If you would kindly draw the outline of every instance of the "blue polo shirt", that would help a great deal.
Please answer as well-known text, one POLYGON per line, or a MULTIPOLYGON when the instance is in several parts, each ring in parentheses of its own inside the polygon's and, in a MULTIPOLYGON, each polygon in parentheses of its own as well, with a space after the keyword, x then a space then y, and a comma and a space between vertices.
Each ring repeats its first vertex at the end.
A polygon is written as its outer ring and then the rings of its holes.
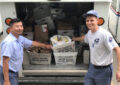
POLYGON ((28 38, 22 37, 24 36, 20 36, 19 35, 18 40, 11 32, 2 42, 0 46, 1 48, 1 64, 0 65, 3 66, 3 56, 8 56, 10 58, 9 65, 9 69, 15 72, 18 72, 22 65, 23 59, 23 48, 26 48, 31 46, 32 45, 32 41, 27 39, 28 38))

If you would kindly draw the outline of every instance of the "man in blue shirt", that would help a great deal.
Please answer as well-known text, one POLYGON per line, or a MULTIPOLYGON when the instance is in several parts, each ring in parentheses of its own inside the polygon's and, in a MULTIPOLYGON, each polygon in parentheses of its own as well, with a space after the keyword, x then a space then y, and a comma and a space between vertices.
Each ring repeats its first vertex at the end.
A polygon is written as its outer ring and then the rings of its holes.
POLYGON ((1 85, 18 85, 18 72, 22 65, 23 59, 23 48, 27 48, 31 46, 42 47, 50 49, 51 47, 51 45, 49 45, 41 43, 34 41, 32 41, 20 35, 23 33, 23 24, 21 20, 19 19, 12 19, 12 21, 10 23, 10 31, 11 31, 9 35, 5 38, 1 44, 1 57, 0 72, 0 77, 1 85))

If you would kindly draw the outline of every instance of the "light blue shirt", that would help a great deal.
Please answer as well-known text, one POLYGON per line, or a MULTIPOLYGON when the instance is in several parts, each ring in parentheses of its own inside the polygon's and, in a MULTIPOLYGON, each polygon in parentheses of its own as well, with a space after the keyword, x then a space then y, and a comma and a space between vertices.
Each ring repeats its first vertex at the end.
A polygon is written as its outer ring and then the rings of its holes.
POLYGON ((32 41, 27 39, 28 38, 22 37, 24 36, 19 36, 18 40, 11 32, 5 39, 5 41, 4 39, 0 46, 1 48, 1 64, 0 65, 3 66, 3 56, 8 56, 10 58, 9 65, 9 69, 15 72, 18 72, 22 65, 23 59, 23 48, 27 48, 31 46, 32 45, 32 41))

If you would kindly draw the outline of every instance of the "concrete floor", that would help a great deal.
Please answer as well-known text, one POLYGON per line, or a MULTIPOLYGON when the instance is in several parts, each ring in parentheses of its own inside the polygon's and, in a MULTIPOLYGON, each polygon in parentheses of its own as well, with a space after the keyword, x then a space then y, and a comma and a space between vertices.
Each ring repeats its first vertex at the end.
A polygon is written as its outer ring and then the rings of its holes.
MULTIPOLYGON (((113 73, 113 77, 111 85, 120 85, 120 82, 119 84, 116 80, 116 76, 117 64, 117 58, 115 53, 113 53, 114 57, 112 58, 114 59, 113 66, 113 70, 114 68, 113 73)), ((0 35, 0 42, 4 39, 3 36, 0 35)), ((1 52, 1 48, 0 51, 1 52)), ((1 62, 1 58, 0 60, 1 62)), ((0 53, 0 54, 1 54, 2 53, 0 53)), ((0 83, 0 85, 1 85, 1 84, 0 83)))

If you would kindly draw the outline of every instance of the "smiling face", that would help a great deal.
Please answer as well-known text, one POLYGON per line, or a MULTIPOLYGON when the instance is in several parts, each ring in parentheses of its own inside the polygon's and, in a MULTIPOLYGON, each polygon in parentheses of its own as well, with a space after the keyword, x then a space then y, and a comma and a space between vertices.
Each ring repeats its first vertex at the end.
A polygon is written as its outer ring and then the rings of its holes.
POLYGON ((91 30, 92 32, 96 32, 98 29, 98 18, 94 16, 87 16, 86 19, 86 25, 90 31, 91 30))
POLYGON ((14 24, 12 25, 10 31, 11 29, 11 33, 15 35, 17 37, 23 33, 23 25, 21 21, 19 22, 12 23, 14 24))

